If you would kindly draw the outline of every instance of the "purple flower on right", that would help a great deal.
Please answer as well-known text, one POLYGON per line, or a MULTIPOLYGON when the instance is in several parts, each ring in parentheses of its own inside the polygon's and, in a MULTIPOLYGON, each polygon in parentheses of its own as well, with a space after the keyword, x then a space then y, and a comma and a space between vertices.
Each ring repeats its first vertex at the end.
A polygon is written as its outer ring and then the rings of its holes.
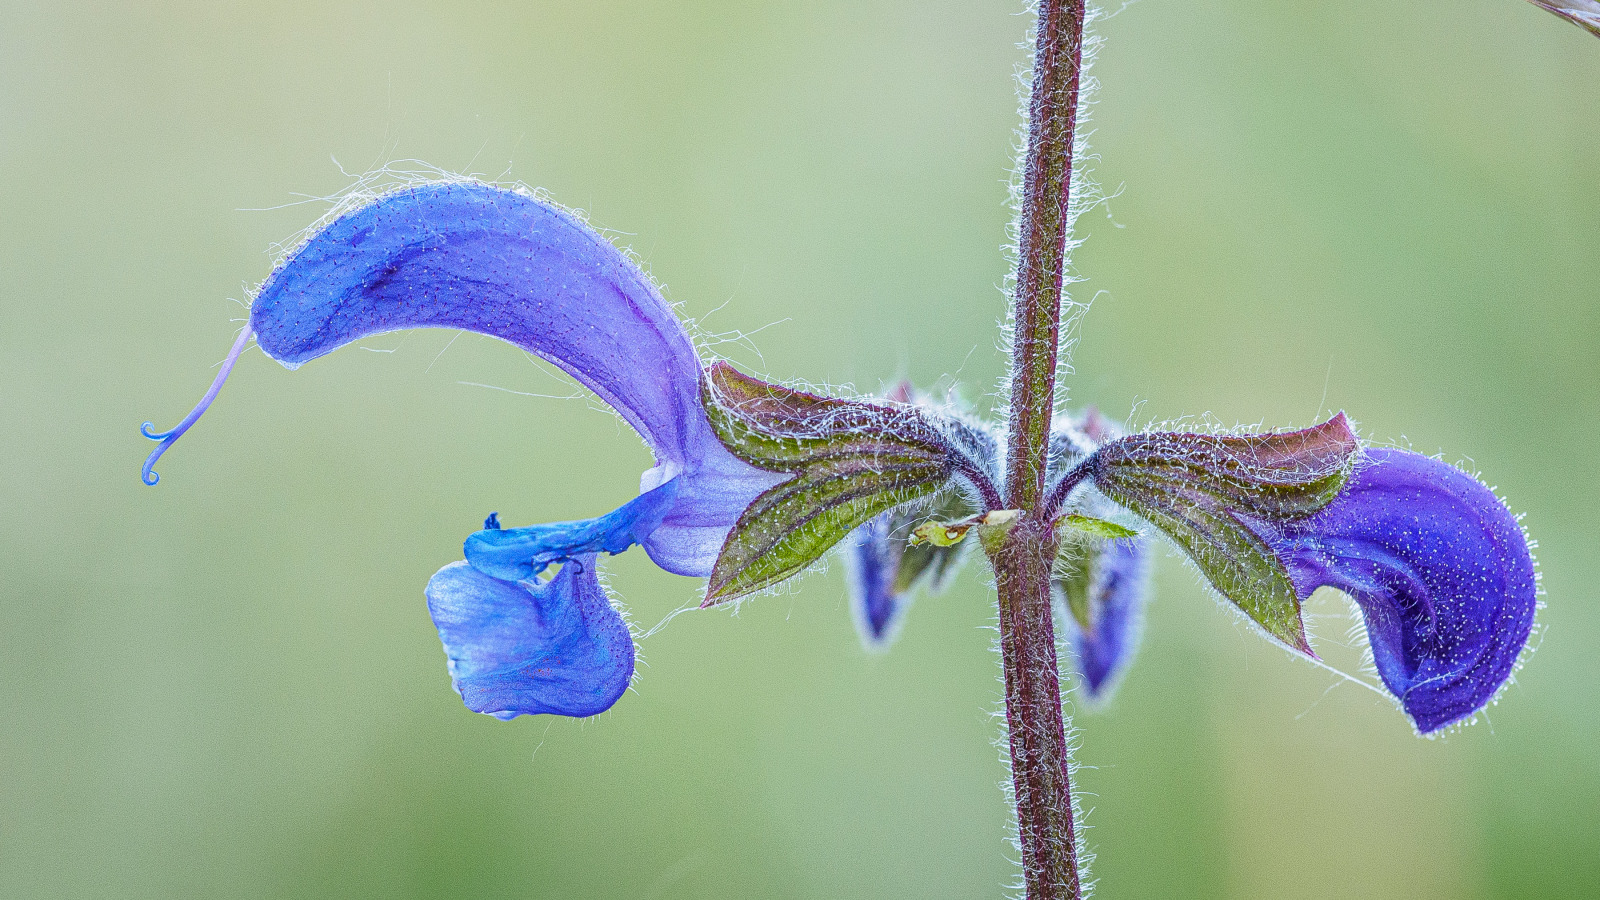
POLYGON ((1255 520, 1249 524, 1285 561, 1299 598, 1305 600, 1320 586, 1337 587, 1361 607, 1377 672, 1421 733, 1430 734, 1469 717, 1489 703, 1511 674, 1531 631, 1537 604, 1537 576, 1527 540, 1514 516, 1488 488, 1455 467, 1419 454, 1393 449, 1365 450, 1344 490, 1329 504, 1306 518, 1279 522, 1255 520))
MULTIPOLYGON (((1361 608, 1377 673, 1421 734, 1431 734, 1469 718, 1485 707, 1508 681, 1530 636, 1538 600, 1538 578, 1528 541, 1516 518, 1490 489, 1452 465, 1406 450, 1361 447, 1342 414, 1321 425, 1295 432, 1219 436, 1181 433, 1138 433, 1105 443, 1058 482, 1058 497, 1083 496, 1087 484, 1157 527, 1184 551, 1216 589, 1277 641, 1314 658, 1301 618, 1301 605, 1318 587, 1331 586, 1349 595, 1361 608)), ((1100 646, 1130 654, 1133 640, 1102 633, 1100 646)))

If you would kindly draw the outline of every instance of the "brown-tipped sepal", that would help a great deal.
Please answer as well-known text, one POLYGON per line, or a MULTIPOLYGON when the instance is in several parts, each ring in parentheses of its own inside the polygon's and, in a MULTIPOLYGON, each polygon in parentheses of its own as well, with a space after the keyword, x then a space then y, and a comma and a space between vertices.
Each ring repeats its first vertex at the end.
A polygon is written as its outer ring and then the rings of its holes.
POLYGON ((862 523, 887 510, 930 495, 947 482, 955 471, 958 451, 928 414, 910 405, 829 398, 760 381, 719 362, 707 368, 702 381, 703 402, 713 429, 728 451, 755 467, 794 475, 756 498, 731 529, 711 574, 705 606, 724 602, 771 586, 801 571, 862 523))
POLYGON ((1283 558, 1247 524, 1249 520, 1290 522, 1316 513, 1337 497, 1349 479, 1360 448, 1342 412, 1323 424, 1294 432, 1226 436, 1169 432, 1137 434, 1113 441, 1098 449, 1093 465, 1094 483, 1104 494, 1160 528, 1182 548, 1216 589, 1273 637, 1311 656, 1301 616, 1301 602, 1283 558))

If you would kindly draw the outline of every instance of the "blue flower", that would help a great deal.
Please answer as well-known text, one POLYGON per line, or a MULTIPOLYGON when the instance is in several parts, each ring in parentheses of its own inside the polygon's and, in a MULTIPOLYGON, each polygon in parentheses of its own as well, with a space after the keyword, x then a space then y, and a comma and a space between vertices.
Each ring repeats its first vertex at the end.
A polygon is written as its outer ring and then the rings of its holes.
MULTIPOLYGON (((465 563, 448 565, 432 578, 426 592, 456 688, 470 708, 502 718, 539 713, 587 716, 609 709, 629 683, 635 659, 627 625, 605 599, 595 566, 596 553, 620 553, 636 544, 667 572, 695 576, 709 575, 728 530, 754 498, 784 477, 754 468, 728 453, 711 430, 700 397, 701 361, 689 336, 662 296, 635 264, 575 216, 524 192, 464 180, 404 188, 336 216, 288 256, 262 285, 252 305, 250 323, 228 358, 228 370, 252 332, 263 352, 291 369, 364 337, 397 330, 426 327, 461 329, 500 338, 559 366, 618 412, 650 446, 656 465, 642 475, 639 498, 591 520, 502 529, 495 515, 464 544, 465 563), (546 568, 558 564, 560 572, 544 582, 546 568)), ((198 417, 219 391, 226 369, 193 412, 172 432, 145 435, 162 442, 145 465, 146 483, 154 483, 153 463, 198 417)))
POLYGON ((1530 635, 1538 600, 1537 577, 1529 545, 1516 519, 1493 492, 1457 468, 1426 456, 1395 449, 1365 450, 1344 490, 1330 504, 1308 517, 1281 521, 1250 517, 1249 524, 1285 562, 1302 601, 1323 585, 1348 593, 1362 611, 1376 670, 1421 733, 1432 733, 1466 719, 1486 706, 1509 678, 1530 635))
MULTIPOLYGON (((1297 651, 1314 657, 1301 620, 1300 606, 1321 586, 1333 587, 1349 595, 1361 608, 1376 671, 1420 732, 1428 735, 1474 716, 1506 685, 1529 638, 1538 602, 1538 583, 1530 546, 1516 519, 1493 492, 1456 467, 1404 450, 1361 447, 1341 414, 1320 426, 1296 432, 1225 436, 1172 433, 1140 433, 1101 445, 1057 485, 1063 498, 1083 479, 1172 538, 1218 591, 1273 637, 1297 651)), ((1128 640, 1099 637, 1109 655, 1127 653, 1128 640)))

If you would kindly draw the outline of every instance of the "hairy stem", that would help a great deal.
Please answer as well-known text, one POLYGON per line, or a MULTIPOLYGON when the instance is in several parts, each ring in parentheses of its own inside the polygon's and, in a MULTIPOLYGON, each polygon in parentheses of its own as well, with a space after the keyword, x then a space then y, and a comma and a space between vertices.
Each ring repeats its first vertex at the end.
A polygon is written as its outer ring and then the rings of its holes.
POLYGON ((1019 223, 1019 241, 1014 303, 1007 473, 1008 504, 1017 509, 1033 509, 1043 492, 1060 341, 1060 313, 1069 213, 1073 147, 1081 69, 1084 0, 1040 0, 1029 111, 1029 125, 1019 223))
POLYGON ((984 542, 997 576, 1002 658, 1013 787, 1027 900, 1079 900, 1081 893, 1076 850, 1075 829, 1052 617, 1050 577, 1057 545, 1053 527, 1035 516, 1024 516, 997 539, 984 542))
POLYGON ((1052 486, 1043 503, 1041 516, 1044 520, 1053 522, 1061 515, 1062 509, 1073 490, 1094 475, 1100 459, 1099 454, 1094 454, 1078 463, 1052 486))
POLYGON ((1007 506, 1025 513, 1008 528, 983 541, 997 577, 1002 658, 1012 774, 1027 899, 1032 900, 1077 900, 1081 897, 1074 819, 1051 608, 1050 577, 1057 548, 1056 536, 1042 509, 1060 337, 1060 316, 1082 56, 1085 9, 1083 0, 1039 0, 1019 228, 1019 254, 1015 288, 1006 493, 1007 506))

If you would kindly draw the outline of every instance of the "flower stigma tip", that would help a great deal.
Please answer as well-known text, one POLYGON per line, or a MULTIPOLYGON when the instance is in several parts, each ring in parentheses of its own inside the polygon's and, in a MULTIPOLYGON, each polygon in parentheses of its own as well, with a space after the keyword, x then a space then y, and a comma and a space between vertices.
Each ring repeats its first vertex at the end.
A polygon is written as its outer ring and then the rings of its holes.
POLYGON ((146 422, 141 425, 140 432, 146 438, 159 442, 158 446, 150 453, 142 467, 141 474, 144 485, 155 486, 159 480, 159 474, 153 471, 153 466, 167 450, 198 420, 213 402, 253 334, 252 328, 247 325, 239 334, 210 387, 193 409, 173 429, 157 433, 151 431, 152 423, 146 422))

